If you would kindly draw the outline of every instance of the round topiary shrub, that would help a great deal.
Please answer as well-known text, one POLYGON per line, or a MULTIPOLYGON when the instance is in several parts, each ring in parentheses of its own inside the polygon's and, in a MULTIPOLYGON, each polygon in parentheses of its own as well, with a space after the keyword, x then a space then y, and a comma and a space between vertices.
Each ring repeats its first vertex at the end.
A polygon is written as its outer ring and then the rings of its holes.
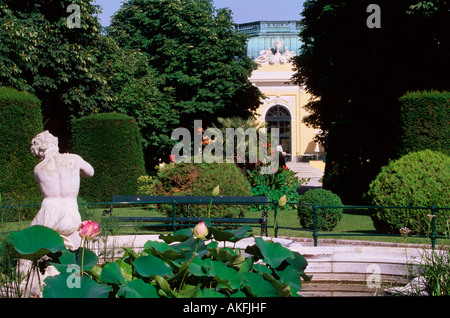
POLYGON ((138 188, 137 178, 145 174, 144 161, 139 130, 135 121, 132 117, 117 113, 105 113, 91 115, 74 120, 73 129, 73 151, 93 166, 95 172, 92 178, 82 180, 80 186, 80 196, 88 202, 110 202, 113 195, 136 195, 138 188))
MULTIPOLYGON (((212 192, 215 187, 219 186, 220 190, 220 196, 252 196, 250 184, 241 171, 235 164, 229 163, 170 163, 159 169, 158 174, 155 178, 151 179, 148 187, 142 187, 146 190, 140 194, 157 195, 173 195, 204 196, 211 196, 212 192)), ((212 205, 211 212, 211 217, 243 217, 248 208, 246 205, 212 205)), ((189 215, 195 217, 207 217, 209 205, 190 205, 188 211, 186 206, 179 205, 178 208, 179 215, 185 216, 189 215)), ((172 207, 162 207, 162 210, 170 216, 172 215, 172 207)), ((145 182, 144 178, 139 179, 145 182)))
MULTIPOLYGON (((311 189, 300 196, 299 203, 310 204, 315 204, 318 206, 331 206, 336 207, 343 206, 342 202, 338 195, 335 194, 328 190, 322 189, 311 189)), ((342 217, 343 213, 343 208, 319 208, 317 211, 317 230, 322 231, 331 231, 337 224, 342 217)), ((307 229, 314 229, 314 215, 312 206, 300 205, 298 207, 298 215, 301 226, 307 229)))
MULTIPOLYGON (((366 197, 370 204, 381 206, 428 207, 435 205, 439 207, 449 207, 450 203, 449 187, 450 181, 450 157, 440 152, 427 150, 410 153, 384 166, 376 178, 371 182, 366 197)), ((411 230, 411 234, 424 235, 429 234, 430 228, 430 218, 426 216, 432 213, 430 209, 399 209, 391 208, 378 210, 374 218, 376 228, 380 231, 399 234, 399 228, 406 227, 411 230)), ((436 214, 436 225, 438 235, 449 231, 447 223, 450 217, 450 210, 439 210, 436 214)))
POLYGON ((39 163, 39 159, 33 157, 30 151, 31 141, 37 134, 43 131, 43 126, 40 102, 33 94, 16 90, 12 88, 4 87, 0 87, 0 192, 2 199, 4 205, 12 204, 16 205, 20 205, 32 203, 37 204, 41 202, 42 198, 38 183, 34 180, 33 172, 35 165, 39 163))

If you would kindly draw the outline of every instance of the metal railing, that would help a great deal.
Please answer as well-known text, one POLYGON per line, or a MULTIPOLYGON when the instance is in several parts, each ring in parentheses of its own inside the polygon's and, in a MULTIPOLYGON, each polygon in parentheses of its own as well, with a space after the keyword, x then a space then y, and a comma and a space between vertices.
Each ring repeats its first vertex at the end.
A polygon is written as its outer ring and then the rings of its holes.
POLYGON ((318 246, 318 240, 319 236, 363 236, 370 237, 368 236, 378 237, 386 236, 399 237, 403 237, 403 234, 375 233, 319 233, 318 226, 318 210, 321 209, 395 209, 408 209, 429 210, 432 216, 431 221, 431 235, 408 235, 408 237, 429 238, 431 242, 432 249, 435 249, 436 239, 450 239, 450 236, 438 236, 436 233, 436 219, 439 215, 438 210, 450 210, 450 207, 438 207, 434 205, 430 207, 395 206, 362 206, 357 205, 329 206, 320 206, 315 204, 295 203, 287 203, 288 205, 299 206, 308 206, 312 207, 313 219, 313 229, 309 229, 296 227, 283 226, 279 226, 277 220, 278 209, 277 208, 277 202, 273 202, 274 206, 274 236, 277 237, 279 229, 287 229, 311 232, 314 240, 314 246, 318 246))
MULTIPOLYGON (((273 233, 274 237, 278 237, 278 233, 279 229, 285 229, 303 231, 312 233, 314 244, 314 246, 318 246, 318 241, 319 237, 344 236, 362 236, 367 237, 371 236, 376 237, 390 236, 395 237, 402 237, 402 234, 376 233, 335 233, 319 232, 318 227, 318 210, 321 209, 375 209, 409 209, 428 210, 433 217, 431 219, 431 235, 408 235, 408 237, 429 238, 431 242, 432 249, 435 249, 436 241, 438 239, 450 239, 450 236, 439 236, 436 232, 436 218, 439 218, 439 210, 450 210, 450 207, 438 207, 434 205, 430 207, 398 206, 364 206, 354 205, 332 206, 322 206, 314 204, 297 203, 293 202, 288 202, 287 205, 296 206, 310 206, 312 209, 314 224, 313 229, 308 229, 299 227, 285 226, 280 226, 277 221, 279 210, 278 201, 274 200, 263 203, 250 203, 253 205, 272 205, 274 214, 274 222, 272 226, 266 225, 269 228, 273 227, 273 233)), ((38 207, 41 205, 31 205, 0 206, 0 214, 6 210, 4 209, 17 209, 33 207, 38 207)), ((93 203, 78 203, 79 205, 98 206, 108 206, 112 204, 117 205, 121 203, 115 202, 95 202, 93 203)), ((232 204, 250 204, 247 202, 233 202, 232 204)), ((224 204, 222 203, 218 203, 213 200, 212 204, 224 204)), ((147 203, 145 202, 140 202, 140 204, 147 203)))

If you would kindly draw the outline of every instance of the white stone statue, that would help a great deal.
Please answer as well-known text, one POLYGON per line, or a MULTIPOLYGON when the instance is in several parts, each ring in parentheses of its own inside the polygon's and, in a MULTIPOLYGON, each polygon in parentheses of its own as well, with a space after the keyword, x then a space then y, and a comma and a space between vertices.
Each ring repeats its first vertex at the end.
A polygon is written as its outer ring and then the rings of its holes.
POLYGON ((284 51, 282 51, 282 46, 283 48, 284 41, 280 41, 279 36, 276 42, 272 42, 275 48, 275 54, 270 47, 266 50, 260 50, 258 58, 254 61, 258 64, 263 64, 268 63, 272 65, 277 63, 282 64, 290 63, 291 59, 296 55, 294 51, 289 51, 287 47, 284 48, 284 51))
POLYGON ((45 131, 35 136, 32 141, 31 151, 34 156, 43 159, 34 169, 34 175, 40 187, 43 196, 43 200, 39 211, 30 225, 42 225, 53 229, 61 235, 67 248, 73 250, 79 248, 81 239, 78 233, 78 228, 81 222, 81 218, 78 208, 77 198, 80 184, 80 175, 85 178, 91 177, 95 174, 93 167, 79 156, 74 154, 59 154, 58 139, 47 131, 45 131))
POLYGON ((281 53, 281 49, 284 44, 284 40, 282 43, 279 38, 278 36, 277 41, 273 42, 273 44, 277 53, 281 53))

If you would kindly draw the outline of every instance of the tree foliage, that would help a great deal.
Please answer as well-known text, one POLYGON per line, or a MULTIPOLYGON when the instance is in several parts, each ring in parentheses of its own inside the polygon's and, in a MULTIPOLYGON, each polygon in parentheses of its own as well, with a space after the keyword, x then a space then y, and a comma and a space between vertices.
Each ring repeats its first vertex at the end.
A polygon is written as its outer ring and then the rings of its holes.
MULTIPOLYGON (((395 1, 379 1, 381 28, 369 28, 366 23, 371 13, 366 11, 371 1, 342 1, 320 0, 305 2, 301 23, 302 30, 300 34, 303 43, 300 54, 294 61, 296 72, 294 79, 297 84, 306 86, 307 90, 316 98, 308 103, 307 108, 311 114, 304 119, 306 123, 323 131, 322 140, 327 149, 327 174, 332 173, 339 179, 353 180, 358 177, 364 181, 355 186, 357 198, 367 187, 367 182, 373 178, 394 152, 395 114, 398 107, 398 98, 409 90, 447 90, 450 83, 446 79, 450 70, 448 21, 450 17, 448 1, 427 1, 425 6, 413 0, 395 1), (329 139, 333 138, 331 129, 336 122, 344 130, 333 132, 340 135, 339 144, 333 146, 335 152, 327 148, 329 139), (351 174, 341 173, 335 169, 351 170, 355 168, 356 173, 351 174), (349 157, 359 162, 357 167, 346 162, 349 157), (351 153, 347 153, 342 149, 348 149, 357 154, 356 159, 351 153), (356 122, 357 130, 350 129, 356 122), (349 127, 345 128, 343 123, 349 123, 349 127)), ((323 184, 334 192, 337 188, 328 187, 325 179, 323 184)), ((341 199, 348 201, 345 195, 341 199)))
POLYGON ((160 115, 171 118, 172 122, 167 124, 173 129, 182 123, 187 128, 193 128, 193 119, 202 119, 207 126, 218 117, 227 117, 231 115, 238 115, 246 117, 259 105, 260 93, 248 80, 255 65, 246 55, 246 37, 234 29, 230 11, 224 9, 216 10, 210 0, 188 0, 184 1, 174 0, 131 0, 124 3, 120 9, 114 16, 108 31, 121 47, 128 49, 135 49, 145 53, 148 59, 148 64, 155 70, 160 82, 158 86, 161 92, 172 94, 174 99, 169 109, 164 110, 160 115))
POLYGON ((100 34, 101 26, 95 16, 99 11, 98 6, 92 4, 87 0, 75 0, 71 1, 57 0, 44 1, 44 0, 23 1, 0 0, 0 84, 31 92, 41 100, 44 119, 47 125, 62 142, 67 141, 71 116, 79 116, 108 109, 108 103, 112 101, 112 94, 104 70, 108 65, 104 58, 104 54, 110 47, 106 38, 100 34), (72 28, 68 27, 67 21, 71 13, 66 11, 69 4, 77 4, 80 9, 80 27, 72 28))
POLYGON ((170 139, 172 127, 178 125, 180 121, 180 117, 172 109, 174 99, 170 88, 164 89, 164 79, 158 75, 157 71, 149 65, 149 60, 146 54, 134 49, 125 49, 118 46, 114 39, 109 38, 115 48, 108 57, 110 63, 110 70, 109 81, 111 89, 114 94, 112 102, 110 104, 112 109, 117 112, 128 115, 135 118, 140 131, 142 144, 146 157, 150 162, 155 159, 163 157, 167 151, 167 146, 171 145, 170 139))

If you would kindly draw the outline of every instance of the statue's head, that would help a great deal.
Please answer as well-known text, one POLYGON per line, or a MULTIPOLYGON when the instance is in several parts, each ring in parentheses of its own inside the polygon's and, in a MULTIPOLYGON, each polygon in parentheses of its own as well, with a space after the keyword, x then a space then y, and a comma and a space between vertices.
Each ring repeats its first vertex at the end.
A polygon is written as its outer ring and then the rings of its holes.
POLYGON ((59 150, 58 145, 58 138, 54 136, 47 130, 43 132, 38 134, 32 139, 31 146, 31 151, 34 157, 43 158, 44 156, 45 151, 51 148, 55 149, 57 151, 59 150))

